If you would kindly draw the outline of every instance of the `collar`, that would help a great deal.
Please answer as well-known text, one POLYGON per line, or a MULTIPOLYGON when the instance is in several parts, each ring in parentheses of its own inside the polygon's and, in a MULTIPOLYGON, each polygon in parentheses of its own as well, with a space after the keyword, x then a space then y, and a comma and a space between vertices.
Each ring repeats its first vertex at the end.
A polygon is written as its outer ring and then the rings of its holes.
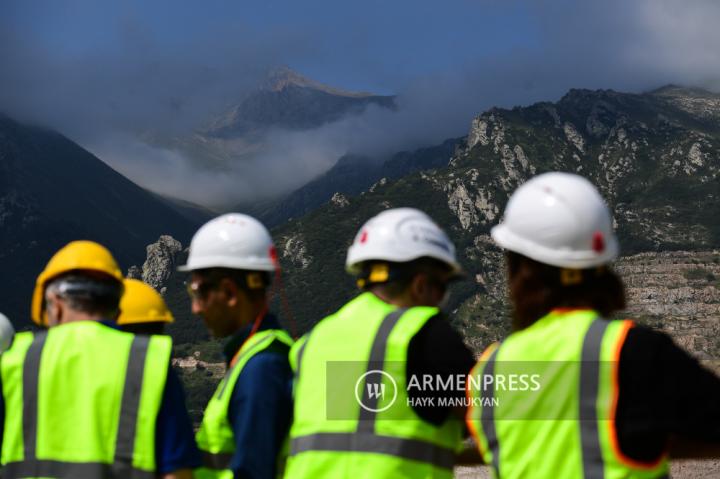
POLYGON ((114 321, 107 319, 104 319, 97 321, 99 323, 116 330, 122 330, 120 326, 114 321))
MULTIPOLYGON (((252 324, 247 324, 237 331, 225 344, 223 349, 223 353, 228 364, 230 363, 237 352, 247 339, 252 329, 252 324)), ((260 323, 257 331, 261 331, 271 329, 282 329, 276 317, 272 314, 268 313, 264 317, 260 323)))
POLYGON ((551 310, 551 314, 565 314, 574 312, 587 311, 592 311, 592 308, 588 307, 558 307, 551 310))

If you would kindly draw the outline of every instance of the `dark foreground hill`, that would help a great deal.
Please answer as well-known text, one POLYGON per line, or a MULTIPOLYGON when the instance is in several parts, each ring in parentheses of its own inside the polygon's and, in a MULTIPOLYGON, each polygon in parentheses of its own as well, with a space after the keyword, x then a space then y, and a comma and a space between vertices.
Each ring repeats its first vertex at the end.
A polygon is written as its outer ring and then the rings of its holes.
POLYGON ((30 298, 35 279, 54 251, 73 239, 94 239, 110 248, 124 268, 143 259, 146 245, 165 232, 187 241, 200 222, 178 212, 156 196, 131 182, 84 149, 56 132, 20 124, 4 116, 0 116, 0 310, 7 314, 17 326, 23 327, 28 321, 30 298))

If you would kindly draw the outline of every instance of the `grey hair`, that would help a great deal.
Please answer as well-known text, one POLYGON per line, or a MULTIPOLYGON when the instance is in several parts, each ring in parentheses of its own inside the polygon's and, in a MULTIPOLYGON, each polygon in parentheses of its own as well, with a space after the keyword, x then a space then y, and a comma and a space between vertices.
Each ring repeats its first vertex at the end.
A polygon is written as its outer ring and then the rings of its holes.
POLYGON ((115 280, 93 278, 85 275, 71 274, 56 278, 47 284, 45 291, 46 302, 50 293, 57 295, 63 299, 70 309, 85 313, 97 315, 105 318, 112 319, 116 317, 119 311, 119 302, 124 290, 122 284, 115 280))

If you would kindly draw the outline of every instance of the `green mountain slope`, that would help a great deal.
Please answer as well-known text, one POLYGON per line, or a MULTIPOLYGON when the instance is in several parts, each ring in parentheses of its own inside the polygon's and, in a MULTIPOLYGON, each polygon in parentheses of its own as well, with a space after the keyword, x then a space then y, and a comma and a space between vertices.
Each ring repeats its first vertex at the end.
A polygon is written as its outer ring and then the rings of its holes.
POLYGON ((458 311, 457 321, 473 338, 496 336, 505 322, 503 279, 501 253, 490 243, 489 228, 497 223, 511 191, 535 174, 554 170, 578 172, 596 182, 612 207, 624 254, 666 250, 711 250, 720 246, 720 176, 720 138, 718 96, 706 92, 670 87, 642 95, 602 91, 572 90, 557 103, 542 103, 510 110, 492 109, 474 119, 464 145, 445 168, 414 174, 376 187, 343 203, 329 203, 309 215, 280 227, 277 232, 286 270, 291 303, 305 328, 329 313, 354 294, 352 282, 343 271, 344 253, 358 227, 369 217, 386 208, 412 205, 428 212, 452 235, 470 279, 454 288, 452 307, 458 311))

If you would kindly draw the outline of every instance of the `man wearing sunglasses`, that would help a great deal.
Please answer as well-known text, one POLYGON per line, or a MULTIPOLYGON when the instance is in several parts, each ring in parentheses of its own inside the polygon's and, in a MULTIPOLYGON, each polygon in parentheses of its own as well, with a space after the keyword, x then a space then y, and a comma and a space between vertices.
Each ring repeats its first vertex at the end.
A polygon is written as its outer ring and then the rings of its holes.
POLYGON ((313 478, 401 478, 428 477, 452 478, 454 463, 464 435, 464 392, 460 383, 473 366, 474 357, 438 309, 446 300, 448 283, 461 276, 461 268, 456 259, 454 246, 442 230, 423 212, 408 207, 383 211, 362 226, 348 252, 345 269, 355 277, 362 293, 333 314, 322 320, 292 348, 291 359, 295 373, 293 423, 290 433, 290 452, 285 477, 294 479, 313 478))
POLYGON ((287 359, 292 340, 268 309, 267 291, 277 267, 274 245, 267 229, 251 216, 235 213, 229 213, 216 218, 202 226, 192 239, 187 264, 178 269, 192 273, 187 288, 192 300, 192 311, 201 317, 214 337, 229 338, 224 349, 228 370, 208 404, 197 437, 198 445, 203 454, 204 466, 195 471, 195 478, 217 478, 268 479, 277 477, 280 450, 288 430, 292 411, 291 396, 291 371, 287 359))

